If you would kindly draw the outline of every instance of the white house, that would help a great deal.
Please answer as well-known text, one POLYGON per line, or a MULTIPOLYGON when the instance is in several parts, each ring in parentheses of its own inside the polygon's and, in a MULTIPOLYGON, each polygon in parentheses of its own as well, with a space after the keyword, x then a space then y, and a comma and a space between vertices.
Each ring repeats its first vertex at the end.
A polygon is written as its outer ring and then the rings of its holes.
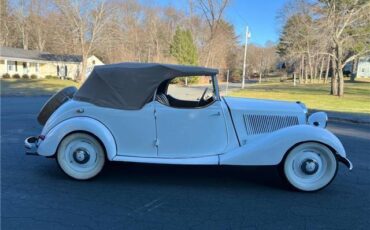
MULTIPOLYGON (((33 75, 39 78, 45 78, 46 76, 50 76, 64 78, 68 78, 74 80, 78 77, 81 69, 82 56, 78 55, 58 55, 45 52, 41 52, 33 50, 27 50, 16 48, 4 47, 0 47, 0 78, 7 74, 11 77, 18 75, 21 77, 25 75, 29 76, 33 75)), ((93 55, 87 59, 87 73, 91 72, 91 71, 95 65, 103 65, 104 63, 95 56, 93 55)))
POLYGON ((354 73, 357 79, 358 78, 370 78, 370 55, 368 56, 366 56, 359 58, 357 65, 356 72, 354 73))

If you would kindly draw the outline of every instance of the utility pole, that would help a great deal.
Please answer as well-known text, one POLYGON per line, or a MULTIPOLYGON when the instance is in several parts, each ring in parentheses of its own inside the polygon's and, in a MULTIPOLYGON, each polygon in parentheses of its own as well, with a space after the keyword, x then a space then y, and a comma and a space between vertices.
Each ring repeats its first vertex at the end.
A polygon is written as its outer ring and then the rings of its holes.
POLYGON ((249 30, 248 25, 246 28, 245 48, 244 53, 243 71, 242 80, 242 89, 244 89, 245 85, 246 68, 246 58, 247 52, 248 40, 250 37, 251 36, 249 30))
POLYGON ((226 89, 225 95, 226 97, 228 93, 229 81, 229 68, 227 71, 227 76, 226 89))

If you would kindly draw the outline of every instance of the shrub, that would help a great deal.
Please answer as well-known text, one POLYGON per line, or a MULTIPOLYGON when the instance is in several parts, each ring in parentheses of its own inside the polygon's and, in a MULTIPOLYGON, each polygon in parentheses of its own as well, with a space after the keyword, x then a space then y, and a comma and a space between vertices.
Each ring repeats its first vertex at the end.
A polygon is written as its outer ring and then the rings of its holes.
POLYGON ((11 78, 9 77, 11 76, 7 73, 6 73, 2 75, 2 78, 7 79, 11 78))
POLYGON ((23 74, 22 77, 22 79, 30 79, 29 75, 27 74, 23 74))
POLYGON ((38 78, 37 75, 33 74, 29 77, 32 79, 37 79, 38 78))
POLYGON ((18 74, 14 74, 13 73, 12 78, 16 79, 20 79, 20 75, 18 74))
MULTIPOLYGON (((195 84, 199 83, 200 79, 200 77, 188 77, 188 84, 195 84)), ((184 81, 185 83, 185 79, 184 77, 184 81)))
POLYGON ((74 81, 73 80, 71 77, 66 77, 66 80, 74 81))
POLYGON ((46 74, 45 79, 59 79, 59 77, 51 75, 47 75, 46 74))
MULTIPOLYGON (((175 78, 171 80, 171 84, 176 84, 185 85, 186 79, 186 77, 179 77, 175 78)), ((200 77, 196 77, 190 76, 192 77, 187 77, 187 83, 190 84, 194 84, 199 83, 200 77)))

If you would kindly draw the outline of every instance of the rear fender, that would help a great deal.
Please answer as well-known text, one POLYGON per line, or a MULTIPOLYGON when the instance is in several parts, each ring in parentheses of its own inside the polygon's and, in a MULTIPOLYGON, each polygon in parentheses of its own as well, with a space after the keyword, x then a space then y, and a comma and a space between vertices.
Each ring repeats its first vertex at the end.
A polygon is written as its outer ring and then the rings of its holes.
POLYGON ((300 143, 312 141, 322 143, 332 148, 339 158, 340 159, 346 159, 346 153, 342 144, 338 138, 328 130, 321 128, 308 125, 298 125, 289 127, 267 134, 263 134, 259 137, 257 137, 244 145, 220 156, 220 165, 276 165, 280 163, 284 157, 284 156, 291 148, 300 143))
POLYGON ((60 142, 62 141, 64 137, 71 133, 78 132, 84 132, 92 134, 100 140, 104 146, 108 159, 111 160, 115 157, 117 152, 115 139, 107 127, 100 122, 92 118, 88 117, 75 117, 63 121, 54 127, 45 135, 45 139, 38 143, 37 154, 44 156, 53 156, 56 152, 60 142))

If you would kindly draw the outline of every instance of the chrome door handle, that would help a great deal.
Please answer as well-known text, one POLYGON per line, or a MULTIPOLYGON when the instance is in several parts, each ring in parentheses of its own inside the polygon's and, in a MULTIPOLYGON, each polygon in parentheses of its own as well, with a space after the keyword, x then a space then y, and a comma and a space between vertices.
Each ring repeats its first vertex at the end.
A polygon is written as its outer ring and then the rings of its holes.
POLYGON ((221 114, 221 112, 219 111, 210 115, 213 116, 220 116, 221 114))

